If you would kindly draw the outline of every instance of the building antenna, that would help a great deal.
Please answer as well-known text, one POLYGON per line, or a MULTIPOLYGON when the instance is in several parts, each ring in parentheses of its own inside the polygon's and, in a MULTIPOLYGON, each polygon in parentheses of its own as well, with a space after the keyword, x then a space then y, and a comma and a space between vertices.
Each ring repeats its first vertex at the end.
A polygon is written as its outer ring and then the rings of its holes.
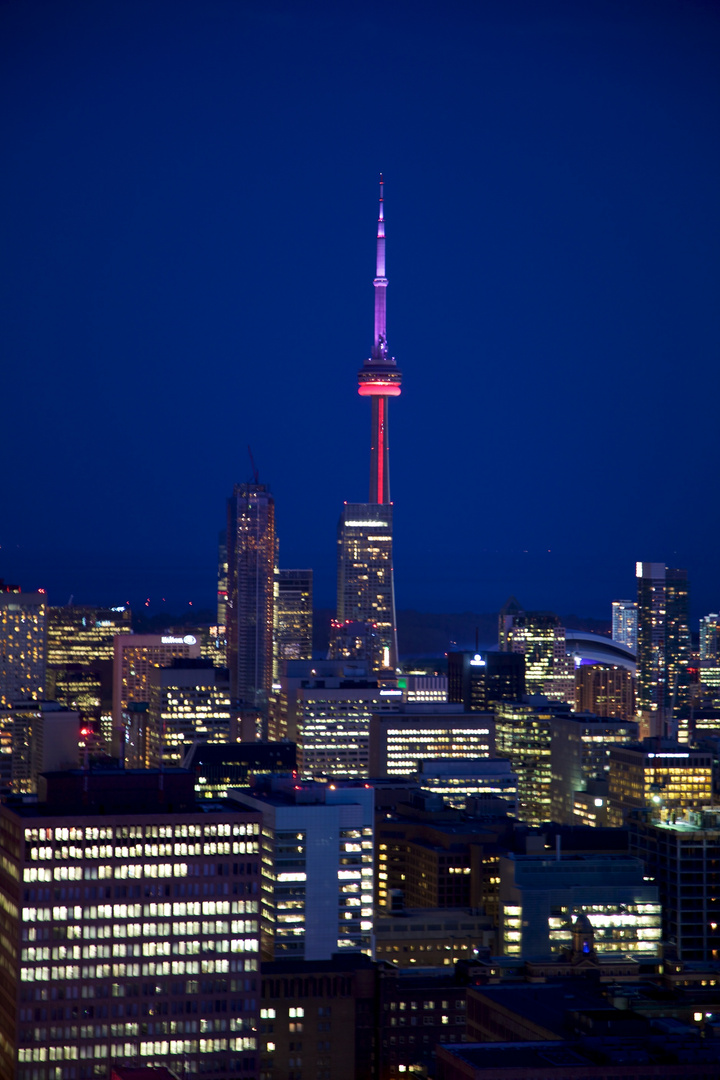
POLYGON ((250 459, 253 478, 254 485, 259 485, 259 473, 256 467, 250 445, 248 443, 248 451, 250 459))
POLYGON ((379 185, 379 209, 376 248, 376 275, 373 283, 375 296, 374 313, 374 336, 373 359, 385 359, 387 355, 386 296, 387 281, 386 276, 384 208, 384 185, 383 174, 380 172, 379 185))

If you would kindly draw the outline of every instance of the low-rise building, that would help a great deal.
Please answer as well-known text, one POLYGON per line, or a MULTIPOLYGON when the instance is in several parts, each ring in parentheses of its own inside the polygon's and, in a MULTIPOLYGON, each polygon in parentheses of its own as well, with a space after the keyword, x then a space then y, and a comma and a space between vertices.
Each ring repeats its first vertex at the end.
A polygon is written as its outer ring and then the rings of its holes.
POLYGON ((586 914, 592 925, 598 954, 620 952, 652 957, 658 956, 661 940, 661 910, 658 887, 648 882, 643 863, 637 858, 607 855, 561 855, 559 843, 556 857, 509 854, 499 859, 500 893, 500 944, 502 953, 530 958, 557 954, 572 943, 573 927, 579 916, 586 914))

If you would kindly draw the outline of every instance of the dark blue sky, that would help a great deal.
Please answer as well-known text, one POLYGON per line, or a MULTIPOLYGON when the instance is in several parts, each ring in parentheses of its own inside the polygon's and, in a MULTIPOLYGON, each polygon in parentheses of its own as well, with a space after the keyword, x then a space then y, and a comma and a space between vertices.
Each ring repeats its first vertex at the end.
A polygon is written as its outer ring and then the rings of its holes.
POLYGON ((276 498, 281 565, 314 567, 319 605, 334 603, 335 526, 342 502, 367 499, 370 409, 356 394, 356 372, 371 347, 376 174, 386 178, 390 346, 404 373, 403 397, 391 404, 391 476, 396 509, 397 605, 432 610, 496 610, 513 591, 525 605, 606 617, 612 598, 633 595, 635 559, 663 560, 690 569, 696 616, 720 605, 718 450, 720 7, 692 0, 352 4, 226 0, 9 2, 0 7, 3 409, 0 577, 49 589, 51 602, 141 602, 206 605, 214 599, 217 536, 233 482, 250 479, 247 443, 276 498))

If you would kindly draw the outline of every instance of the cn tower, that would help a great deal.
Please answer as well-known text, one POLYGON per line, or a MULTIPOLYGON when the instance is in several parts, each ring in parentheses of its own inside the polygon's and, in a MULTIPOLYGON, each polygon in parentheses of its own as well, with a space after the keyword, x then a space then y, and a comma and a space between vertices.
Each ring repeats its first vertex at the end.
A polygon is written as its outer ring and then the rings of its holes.
POLYGON ((370 358, 366 360, 358 374, 358 391, 360 395, 371 399, 371 449, 369 503, 390 504, 388 428, 389 397, 398 397, 401 392, 401 374, 393 357, 388 355, 386 316, 386 293, 388 281, 386 276, 383 178, 381 173, 380 179, 379 210, 376 247, 376 274, 374 280, 374 341, 370 358))
POLYGON ((393 507, 390 499, 388 433, 388 398, 400 396, 401 376, 394 359, 388 354, 386 322, 385 230, 383 196, 383 180, 381 174, 377 239, 376 272, 374 280, 374 341, 371 354, 358 373, 358 391, 361 396, 370 398, 372 419, 369 499, 367 503, 345 503, 338 527, 338 564, 337 619, 340 625, 367 624, 369 638, 380 647, 368 660, 373 670, 388 673, 397 671, 398 654, 393 565, 393 507))

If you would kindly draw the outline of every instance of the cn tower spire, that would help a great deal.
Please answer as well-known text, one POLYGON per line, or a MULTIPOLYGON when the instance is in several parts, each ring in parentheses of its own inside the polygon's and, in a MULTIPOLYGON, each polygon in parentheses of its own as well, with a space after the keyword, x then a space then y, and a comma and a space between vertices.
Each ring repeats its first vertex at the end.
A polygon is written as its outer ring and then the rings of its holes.
POLYGON ((385 275, 385 237, 383 188, 384 184, 383 177, 381 172, 379 184, 379 209, 377 235, 376 264, 376 275, 374 281, 375 306, 373 359, 378 359, 387 357, 386 299, 387 279, 385 275))
POLYGON ((371 398, 371 421, 370 503, 390 504, 388 436, 388 398, 401 395, 401 374, 397 367, 395 359, 389 356, 387 343, 386 302, 387 284, 385 254, 384 183, 380 173, 379 207, 376 245, 376 272, 374 280, 374 336, 371 354, 358 374, 358 394, 371 398))

